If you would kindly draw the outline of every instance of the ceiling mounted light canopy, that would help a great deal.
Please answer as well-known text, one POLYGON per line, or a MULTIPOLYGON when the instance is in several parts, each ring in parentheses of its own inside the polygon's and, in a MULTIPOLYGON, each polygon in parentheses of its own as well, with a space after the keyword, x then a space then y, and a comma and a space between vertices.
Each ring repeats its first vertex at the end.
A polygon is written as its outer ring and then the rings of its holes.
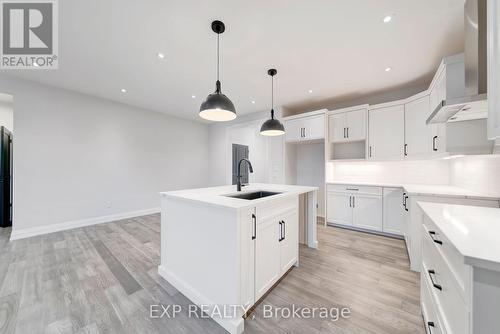
POLYGON ((213 21, 211 26, 213 31, 217 34, 217 74, 216 89, 214 93, 210 94, 202 104, 201 103, 199 114, 200 117, 207 120, 220 122, 233 120, 237 117, 235 108, 231 100, 221 92, 221 84, 219 80, 219 35, 225 31, 225 26, 223 22, 219 21, 213 21))
POLYGON ((285 131, 283 124, 278 120, 274 118, 274 83, 273 78, 277 73, 277 69, 269 69, 267 74, 271 76, 271 118, 264 122, 260 130, 260 134, 266 136, 275 136, 284 135, 285 131))

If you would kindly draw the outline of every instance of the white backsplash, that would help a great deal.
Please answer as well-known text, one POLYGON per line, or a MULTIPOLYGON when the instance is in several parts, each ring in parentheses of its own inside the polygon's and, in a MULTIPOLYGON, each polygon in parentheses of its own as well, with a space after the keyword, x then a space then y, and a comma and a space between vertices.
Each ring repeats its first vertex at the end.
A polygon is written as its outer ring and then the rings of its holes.
POLYGON ((491 195, 500 196, 500 155, 491 155, 487 156, 469 156, 453 159, 450 160, 450 181, 452 185, 468 189, 474 191, 485 193, 491 195))
POLYGON ((445 185, 450 184, 450 160, 419 160, 417 161, 383 161, 373 162, 369 161, 351 162, 330 162, 326 164, 326 182, 374 182, 389 183, 426 184, 445 185))

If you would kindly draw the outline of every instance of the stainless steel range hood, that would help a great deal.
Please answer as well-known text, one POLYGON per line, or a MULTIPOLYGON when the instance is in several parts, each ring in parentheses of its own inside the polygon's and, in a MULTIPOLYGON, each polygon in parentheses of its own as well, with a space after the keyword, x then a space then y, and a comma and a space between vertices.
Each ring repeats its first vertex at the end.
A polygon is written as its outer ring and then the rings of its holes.
POLYGON ((466 0, 464 8, 465 50, 465 96, 457 98, 442 101, 432 113, 427 120, 427 124, 438 123, 463 121, 486 118, 488 109, 487 94, 487 38, 486 34, 487 22, 487 8, 486 0, 466 0))

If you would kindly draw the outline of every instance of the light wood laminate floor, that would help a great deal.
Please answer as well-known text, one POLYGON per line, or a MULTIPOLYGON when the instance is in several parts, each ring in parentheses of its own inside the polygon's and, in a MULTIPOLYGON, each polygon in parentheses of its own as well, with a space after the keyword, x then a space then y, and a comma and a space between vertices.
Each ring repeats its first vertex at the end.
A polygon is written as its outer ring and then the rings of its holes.
MULTIPOLYGON (((10 229, 0 229, 0 333, 226 333, 211 319, 187 319, 187 312, 182 312, 175 318, 149 318, 150 304, 178 304, 186 308, 190 301, 157 274, 159 261, 160 229, 159 214, 61 232, 10 242, 10 229)), ((336 228, 318 225, 319 251, 300 246, 300 266, 292 270, 266 297, 245 322, 246 333, 424 333, 419 305, 419 276, 408 269, 408 259, 403 241, 336 228), (263 304, 282 307, 350 307, 351 318, 332 321, 327 319, 263 318, 263 304)))

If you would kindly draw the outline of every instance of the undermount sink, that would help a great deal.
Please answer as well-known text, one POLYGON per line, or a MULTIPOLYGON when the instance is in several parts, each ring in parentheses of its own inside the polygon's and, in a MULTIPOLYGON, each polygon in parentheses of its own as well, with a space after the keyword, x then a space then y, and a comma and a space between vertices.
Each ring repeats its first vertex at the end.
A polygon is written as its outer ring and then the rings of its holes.
POLYGON ((275 195, 281 194, 282 193, 278 192, 260 191, 257 191, 253 192, 248 192, 235 194, 225 195, 223 196, 241 199, 249 200, 253 200, 262 198, 275 195))

